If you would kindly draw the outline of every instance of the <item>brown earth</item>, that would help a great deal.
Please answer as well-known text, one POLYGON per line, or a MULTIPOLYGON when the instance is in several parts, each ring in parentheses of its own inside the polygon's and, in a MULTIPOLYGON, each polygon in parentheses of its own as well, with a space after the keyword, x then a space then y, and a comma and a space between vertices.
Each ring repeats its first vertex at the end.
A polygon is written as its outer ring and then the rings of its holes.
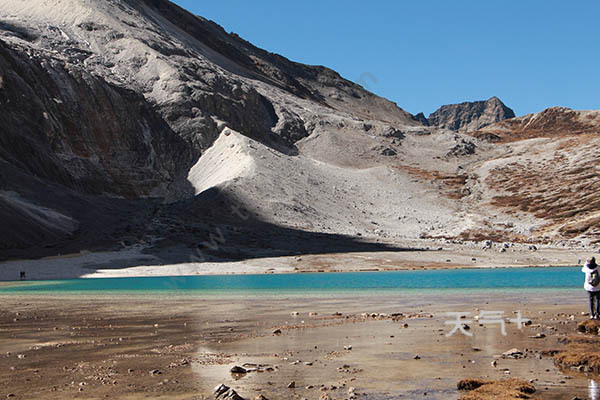
POLYGON ((0 389, 0 396, 14 395, 16 399, 112 398, 137 399, 150 397, 188 399, 212 398, 212 389, 221 382, 233 388, 245 398, 253 398, 259 393, 270 399, 297 398, 317 398, 326 392, 330 399, 344 399, 353 391, 359 399, 408 398, 446 399, 461 395, 456 388, 457 381, 468 376, 481 381, 501 382, 462 395, 472 398, 478 393, 501 393, 507 396, 517 388, 509 378, 531 381, 540 399, 561 399, 568 395, 587 395, 586 376, 570 368, 559 369, 551 356, 563 347, 562 338, 576 329, 578 317, 570 319, 571 312, 579 314, 578 296, 562 294, 560 305, 553 305, 552 295, 512 294, 509 302, 481 294, 465 297, 461 295, 384 296, 270 297, 202 297, 177 296, 154 298, 135 296, 105 296, 86 300, 76 297, 3 297, 0 309, 0 389), (504 310, 525 309, 524 316, 533 322, 519 331, 514 323, 506 325, 507 335, 503 336, 497 326, 470 323, 473 338, 458 334, 447 338, 446 312, 460 310, 475 312, 480 308, 504 310), (228 371, 235 365, 257 370, 244 374, 232 374, 228 371), (522 350, 516 358, 501 354, 514 346, 522 350), (296 388, 287 388, 293 380, 296 388))

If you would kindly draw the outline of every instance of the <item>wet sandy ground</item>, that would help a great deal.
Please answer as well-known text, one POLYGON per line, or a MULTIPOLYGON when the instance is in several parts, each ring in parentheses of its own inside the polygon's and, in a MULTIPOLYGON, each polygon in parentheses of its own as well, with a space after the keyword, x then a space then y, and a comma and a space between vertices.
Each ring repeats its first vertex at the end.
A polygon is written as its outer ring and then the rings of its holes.
POLYGON ((73 296, 55 297, 0 296, 0 399, 12 395, 14 399, 115 398, 132 399, 145 398, 208 399, 217 384, 226 383, 248 399, 260 393, 270 399, 318 399, 324 391, 333 399, 348 399, 350 387, 362 399, 401 399, 410 398, 457 399, 456 382, 469 376, 496 379, 515 377, 533 381, 542 399, 593 398, 589 387, 599 380, 581 373, 557 370, 550 355, 564 346, 557 341, 564 335, 573 334, 585 308, 585 293, 569 292, 553 293, 478 293, 467 296, 447 293, 407 294, 268 297, 248 296, 217 297, 163 296, 100 296, 94 299, 73 296), (445 312, 470 312, 477 316, 481 310, 504 312, 504 317, 514 318, 517 309, 534 323, 519 330, 514 322, 506 324, 506 336, 501 335, 500 324, 469 322, 471 337, 458 333, 445 337, 453 327, 444 323, 452 319, 445 312), (497 356, 512 348, 519 348, 526 356, 519 359, 504 359, 497 356), (230 374, 230 367, 243 364, 259 370, 243 374, 230 374), (541 333, 547 337, 532 338, 541 333))

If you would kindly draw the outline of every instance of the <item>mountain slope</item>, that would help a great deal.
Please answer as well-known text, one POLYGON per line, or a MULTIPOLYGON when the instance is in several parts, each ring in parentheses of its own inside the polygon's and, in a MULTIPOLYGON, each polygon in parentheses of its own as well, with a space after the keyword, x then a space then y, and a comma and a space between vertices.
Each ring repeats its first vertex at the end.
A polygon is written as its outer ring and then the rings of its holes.
POLYGON ((600 127, 600 113, 597 111, 578 111, 572 110, 566 107, 553 107, 534 114, 529 114, 522 117, 510 119, 487 126, 473 133, 473 136, 486 140, 498 142, 512 142, 526 139, 546 137, 558 138, 582 134, 597 133, 600 127))
MULTIPOLYGON (((226 257, 237 254, 235 248, 250 247, 254 252, 295 253, 290 242, 307 251, 362 248, 360 243, 382 241, 394 246, 421 238, 508 238, 533 242, 550 233, 554 239, 582 237, 564 216, 549 222, 548 217, 529 209, 513 214, 515 200, 501 199, 513 170, 509 160, 519 154, 519 166, 543 159, 556 150, 549 144, 543 146, 539 157, 527 152, 528 139, 557 135, 551 131, 594 122, 584 113, 555 116, 551 113, 502 120, 514 115, 499 99, 443 107, 428 120, 410 115, 393 103, 368 92, 326 67, 302 65, 258 48, 205 19, 193 15, 166 0, 49 0, 34 3, 22 0, 6 0, 0 3, 0 121, 0 216, 7 222, 0 231, 0 258, 29 257, 86 250, 117 249, 137 245, 166 255, 170 248, 186 247, 190 251, 213 239, 217 229, 223 236, 226 257), (249 217, 242 220, 232 208, 249 217)), ((569 130, 594 138, 595 127, 569 130)), ((545 170, 528 169, 530 185, 545 170)), ((565 144, 575 155, 584 143, 565 144)), ((577 166, 564 163, 565 176, 577 166)), ((585 218, 593 217, 591 209, 586 209, 585 218)))
MULTIPOLYGON (((214 23, 192 15, 168 1, 120 1, 53 0, 34 3, 18 0, 7 0, 0 5, 0 99, 5 111, 0 118, 5 131, 0 139, 1 174, 9 175, 15 168, 28 179, 3 181, 7 214, 24 201, 30 209, 43 209, 72 221, 67 231, 55 220, 55 228, 42 237, 25 233, 34 230, 37 222, 17 213, 13 216, 25 231, 18 242, 10 242, 12 228, 6 226, 1 235, 9 248, 41 248, 41 253, 51 254, 64 246, 69 249, 91 231, 108 233, 97 241, 100 248, 105 248, 107 240, 117 246, 124 241, 150 243, 166 232, 157 232, 152 223, 140 232, 136 212, 132 215, 129 207, 147 207, 145 198, 157 198, 167 210, 170 203, 187 199, 197 194, 188 178, 191 169, 227 126, 283 154, 298 154, 297 142, 323 129, 352 126, 350 134, 364 136, 368 126, 371 133, 421 126, 393 103, 374 95, 326 68, 301 65, 257 48, 233 34, 228 34, 214 23), (127 199, 129 205, 112 208, 110 213, 119 219, 105 225, 78 211, 77 203, 87 203, 89 215, 94 215, 97 204, 114 203, 114 197, 127 199), (70 196, 60 196, 45 187, 64 187, 70 196), (51 195, 46 197, 35 195, 45 189, 51 195)), ((372 140, 372 147, 382 146, 383 137, 372 140)), ((260 202, 261 193, 257 193, 248 203, 260 202)), ((335 157, 327 162, 338 163, 335 157)))
POLYGON ((473 207, 491 206, 505 215, 510 215, 506 220, 514 219, 531 227, 527 240, 543 240, 548 242, 564 239, 583 239, 587 242, 597 243, 600 239, 600 231, 597 226, 600 203, 597 196, 600 174, 597 164, 596 150, 600 143, 600 111, 575 111, 562 107, 554 107, 541 112, 499 122, 471 134, 480 138, 494 142, 499 147, 504 147, 508 150, 500 157, 491 159, 479 165, 474 174, 477 178, 474 185, 479 196, 473 207))

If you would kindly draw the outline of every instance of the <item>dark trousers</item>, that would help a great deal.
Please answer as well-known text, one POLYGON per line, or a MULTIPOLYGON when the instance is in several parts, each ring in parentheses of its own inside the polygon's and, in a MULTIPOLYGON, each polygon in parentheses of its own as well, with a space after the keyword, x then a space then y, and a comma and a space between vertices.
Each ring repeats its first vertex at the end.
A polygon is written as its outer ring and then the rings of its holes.
POLYGON ((600 316, 600 291, 592 292, 594 291, 588 291, 589 296, 590 308, 590 315, 592 316, 596 316, 596 317, 600 316))

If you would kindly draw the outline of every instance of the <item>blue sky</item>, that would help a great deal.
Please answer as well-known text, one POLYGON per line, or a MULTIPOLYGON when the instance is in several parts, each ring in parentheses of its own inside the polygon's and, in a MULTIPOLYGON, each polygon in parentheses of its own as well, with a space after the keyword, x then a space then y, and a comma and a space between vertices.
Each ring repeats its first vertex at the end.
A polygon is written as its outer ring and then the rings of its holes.
POLYGON ((600 79, 599 72, 600 50, 600 1, 575 1, 539 0, 494 2, 476 0, 460 1, 382 1, 369 3, 357 0, 329 1, 215 0, 211 1, 175 0, 177 4, 197 14, 217 22, 227 30, 237 33, 257 46, 299 62, 330 67, 349 80, 363 82, 368 89, 397 103, 412 114, 422 111, 427 115, 443 104, 484 99, 497 95, 519 115, 540 111, 545 108, 558 105, 578 109, 600 109, 600 79))

